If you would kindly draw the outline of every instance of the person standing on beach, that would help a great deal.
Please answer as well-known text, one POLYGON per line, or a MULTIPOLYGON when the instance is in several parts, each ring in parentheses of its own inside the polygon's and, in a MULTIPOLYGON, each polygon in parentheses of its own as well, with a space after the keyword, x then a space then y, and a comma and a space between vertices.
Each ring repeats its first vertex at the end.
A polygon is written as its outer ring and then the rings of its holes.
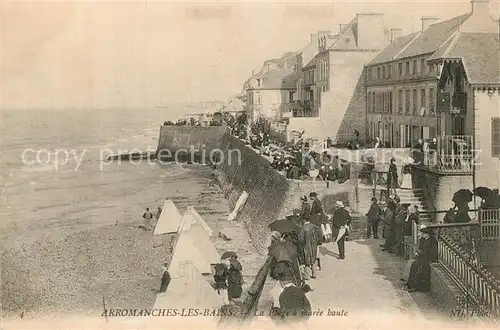
POLYGON ((143 215, 144 223, 144 227, 149 230, 151 226, 150 223, 150 222, 153 217, 152 213, 150 212, 149 208, 146 208, 146 212, 143 215))

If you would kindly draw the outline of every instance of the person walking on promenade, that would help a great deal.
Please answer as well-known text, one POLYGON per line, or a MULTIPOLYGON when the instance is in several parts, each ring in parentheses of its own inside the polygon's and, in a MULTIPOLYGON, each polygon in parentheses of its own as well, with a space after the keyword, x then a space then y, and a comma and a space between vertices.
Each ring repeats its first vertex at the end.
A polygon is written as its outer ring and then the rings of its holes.
POLYGON ((315 265, 317 257, 318 244, 322 238, 322 236, 318 227, 308 221, 301 227, 298 236, 298 238, 301 250, 303 251, 304 260, 303 261, 305 266, 307 270, 307 276, 312 278, 316 278, 316 269, 315 265))
POLYGON ((151 220, 153 217, 152 213, 150 212, 149 208, 146 208, 146 212, 143 215, 144 223, 144 227, 146 230, 150 230, 151 226, 151 220))
POLYGON ((280 284, 283 290, 279 296, 279 308, 282 322, 289 326, 296 326, 302 328, 307 328, 306 323, 311 314, 311 304, 306 296, 305 291, 301 286, 296 286, 292 281, 293 276, 289 272, 279 277, 280 284))
POLYGON ((383 225, 383 236, 385 239, 385 243, 379 246, 383 249, 386 249, 393 245, 392 237, 393 239, 392 228, 392 224, 394 216, 394 211, 395 205, 393 201, 389 200, 383 212, 383 219, 382 217, 383 225))
POLYGON ((316 192, 311 192, 309 195, 310 199, 312 200, 312 204, 310 214, 310 221, 315 225, 320 226, 323 221, 323 219, 322 219, 324 215, 322 204, 320 200, 318 199, 317 194, 316 192))
POLYGON ((301 206, 300 217, 302 222, 304 223, 309 220, 311 208, 307 200, 307 196, 305 195, 303 195, 300 199, 302 203, 301 206))
POLYGON ((379 206, 375 197, 371 198, 372 203, 368 212, 366 215, 367 217, 367 238, 371 238, 371 235, 373 231, 373 237, 378 240, 378 225, 380 220, 381 214, 381 210, 379 206))
POLYGON ((351 218, 347 210, 346 210, 342 201, 336 201, 335 206, 338 208, 334 212, 332 218, 332 236, 337 243, 339 251, 339 259, 345 259, 345 231, 341 231, 342 227, 346 226, 351 220, 351 218), (339 235, 343 235, 340 238, 339 235))

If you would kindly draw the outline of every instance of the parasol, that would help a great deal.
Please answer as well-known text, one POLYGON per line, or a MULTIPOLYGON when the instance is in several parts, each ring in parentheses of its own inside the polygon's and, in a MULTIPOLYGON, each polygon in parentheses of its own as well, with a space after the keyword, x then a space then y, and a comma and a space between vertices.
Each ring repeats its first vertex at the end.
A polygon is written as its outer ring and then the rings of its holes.
POLYGON ((281 241, 278 241, 271 245, 269 249, 269 255, 275 258, 277 262, 284 261, 286 261, 293 262, 295 258, 297 255, 297 249, 292 243, 285 240, 281 241))
POLYGON ((222 254, 221 259, 237 258, 237 254, 235 252, 231 251, 227 251, 222 254))
POLYGON ((452 200, 455 204, 461 204, 465 203, 466 204, 472 201, 472 199, 473 193, 468 189, 461 189, 454 193, 452 200))
POLYGON ((271 231, 276 231, 282 234, 294 232, 298 232, 300 228, 293 220, 293 218, 289 217, 286 218, 288 219, 283 219, 277 220, 273 222, 268 226, 271 231))
POLYGON ((475 195, 485 200, 491 196, 492 194, 493 196, 493 192, 491 189, 484 187, 478 187, 473 190, 474 194, 475 195))
POLYGON ((344 236, 346 232, 347 226, 341 226, 340 228, 337 236, 335 242, 333 242, 334 245, 344 236))

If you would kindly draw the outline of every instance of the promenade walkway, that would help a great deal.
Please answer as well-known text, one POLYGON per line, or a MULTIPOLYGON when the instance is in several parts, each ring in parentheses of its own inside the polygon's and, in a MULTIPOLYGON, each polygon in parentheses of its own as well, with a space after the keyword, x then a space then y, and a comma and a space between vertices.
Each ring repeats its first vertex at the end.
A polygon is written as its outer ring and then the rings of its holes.
MULTIPOLYGON (((405 261, 394 255, 381 251, 379 247, 383 240, 367 240, 346 241, 346 260, 338 260, 338 248, 330 243, 320 248, 322 270, 318 272, 317 278, 307 281, 314 290, 307 294, 311 303, 313 311, 324 314, 312 316, 308 323, 310 329, 352 328, 361 329, 393 328, 397 329, 426 328, 437 328, 448 325, 458 325, 450 319, 448 311, 441 310, 430 295, 423 293, 409 293, 401 289, 403 284, 400 280, 405 261)), ((266 329, 270 322, 259 316, 253 323, 257 326, 262 324, 266 329)))

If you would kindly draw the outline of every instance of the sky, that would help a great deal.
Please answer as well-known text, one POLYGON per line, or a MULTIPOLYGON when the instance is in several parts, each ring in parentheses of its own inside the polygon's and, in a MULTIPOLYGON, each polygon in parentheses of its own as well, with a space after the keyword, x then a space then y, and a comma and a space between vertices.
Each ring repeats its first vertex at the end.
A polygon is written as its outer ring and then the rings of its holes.
MULTIPOLYGON (((118 1, 73 1, 31 2, 3 0, 1 6, 1 108, 63 109, 135 107, 150 108, 175 103, 222 100, 241 92, 243 82, 267 59, 278 57, 288 51, 296 51, 307 45, 311 33, 320 30, 338 32, 340 23, 348 23, 357 13, 370 12, 385 13, 384 22, 388 28, 402 28, 405 34, 421 29, 421 16, 435 16, 442 20, 469 12, 471 7, 470 0, 440 1, 338 1, 320 2, 250 1, 214 2, 118 1)), ((490 2, 490 13, 497 18, 500 12, 500 0, 490 2)))

